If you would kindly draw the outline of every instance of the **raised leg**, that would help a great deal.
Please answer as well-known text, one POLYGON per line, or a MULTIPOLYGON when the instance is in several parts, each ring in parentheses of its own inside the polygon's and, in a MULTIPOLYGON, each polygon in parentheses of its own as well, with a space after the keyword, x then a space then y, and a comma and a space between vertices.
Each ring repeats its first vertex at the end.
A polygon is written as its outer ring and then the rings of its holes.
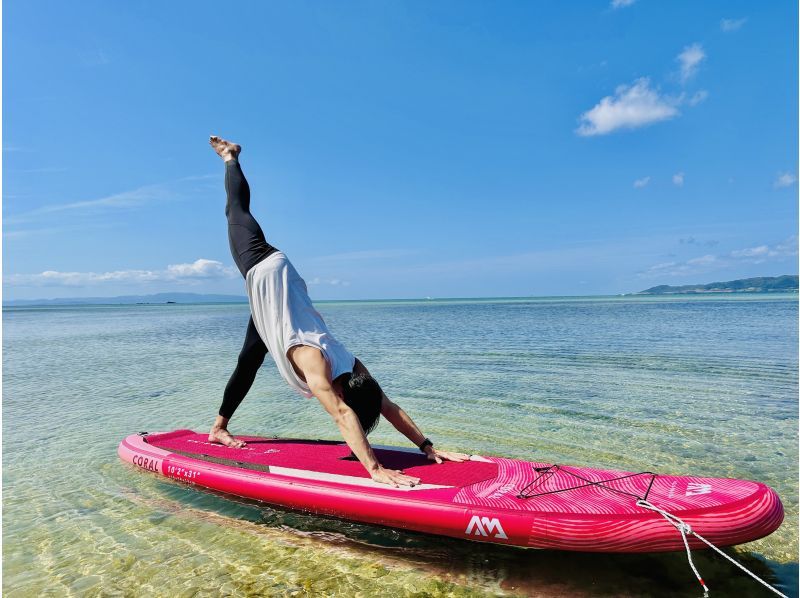
POLYGON ((225 211, 228 222, 228 232, 231 254, 241 274, 245 277, 249 269, 277 250, 267 242, 260 226, 250 211, 250 188, 237 159, 241 151, 240 146, 213 136, 210 139, 210 144, 225 162, 225 185, 227 200, 225 211))

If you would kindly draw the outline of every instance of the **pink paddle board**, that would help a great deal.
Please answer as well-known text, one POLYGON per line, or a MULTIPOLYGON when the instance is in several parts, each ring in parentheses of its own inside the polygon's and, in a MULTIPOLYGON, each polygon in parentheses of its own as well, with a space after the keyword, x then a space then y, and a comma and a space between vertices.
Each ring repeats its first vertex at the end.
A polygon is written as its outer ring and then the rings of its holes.
MULTIPOLYGON (((186 429, 165 433, 130 435, 119 444, 118 453, 123 460, 143 469, 191 484, 279 506, 368 523, 459 538, 524 547, 606 552, 652 552, 684 550, 681 534, 659 514, 635 504, 642 497, 655 506, 681 518, 706 539, 721 547, 755 540, 777 530, 783 519, 783 507, 776 493, 763 483, 741 480, 624 472, 503 458, 472 456, 469 462, 434 464, 414 448, 375 447, 376 456, 385 467, 402 470, 422 481, 417 487, 397 489, 373 482, 343 442, 314 440, 243 437, 248 446, 239 450, 208 442, 207 436, 186 429)), ((697 538, 689 537, 691 548, 706 548, 697 538)))

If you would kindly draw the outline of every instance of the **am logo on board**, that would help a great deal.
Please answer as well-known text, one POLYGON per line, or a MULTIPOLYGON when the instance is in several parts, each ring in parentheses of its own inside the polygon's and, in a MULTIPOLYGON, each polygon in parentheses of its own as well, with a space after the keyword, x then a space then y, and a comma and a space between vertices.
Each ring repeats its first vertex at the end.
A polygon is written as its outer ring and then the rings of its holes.
POLYGON ((500 522, 497 518, 482 517, 475 515, 471 519, 466 530, 466 535, 471 535, 487 537, 491 536, 497 539, 509 539, 504 531, 500 522))
POLYGON ((712 487, 710 484, 700 483, 695 483, 691 482, 687 484, 687 489, 684 496, 693 496, 697 495, 708 494, 712 492, 712 487))

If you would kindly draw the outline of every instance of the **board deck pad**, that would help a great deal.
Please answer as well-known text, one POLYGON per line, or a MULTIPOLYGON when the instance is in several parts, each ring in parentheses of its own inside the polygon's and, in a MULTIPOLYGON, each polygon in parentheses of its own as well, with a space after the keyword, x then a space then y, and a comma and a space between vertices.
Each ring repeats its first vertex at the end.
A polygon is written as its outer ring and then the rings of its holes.
MULTIPOLYGON (((169 434, 148 437, 148 443, 154 446, 187 455, 191 454, 229 460, 235 463, 282 467, 363 478, 370 478, 369 474, 360 462, 349 458, 352 452, 344 442, 316 440, 290 439, 267 439, 258 437, 242 436, 236 437, 248 444, 242 448, 233 448, 209 442, 207 434, 196 434, 176 436, 169 434)), ((421 483, 454 487, 462 487, 497 477, 498 466, 494 463, 477 461, 434 463, 419 451, 411 452, 407 451, 375 448, 376 457, 384 467, 401 471, 410 476, 420 478, 421 483)))

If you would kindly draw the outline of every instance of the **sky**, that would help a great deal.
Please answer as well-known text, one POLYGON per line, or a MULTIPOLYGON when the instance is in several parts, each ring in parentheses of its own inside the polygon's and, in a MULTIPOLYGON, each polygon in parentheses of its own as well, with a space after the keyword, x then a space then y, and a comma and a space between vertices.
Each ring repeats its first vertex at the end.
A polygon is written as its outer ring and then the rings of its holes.
POLYGON ((242 144, 241 164, 253 190, 252 210, 271 243, 286 253, 306 280, 313 299, 355 299, 619 294, 663 284, 687 284, 797 273, 798 51, 796 2, 608 0, 573 2, 540 1, 334 2, 72 2, 7 0, 3 5, 3 170, 3 300, 180 292, 244 294, 243 281, 230 256, 224 213, 223 164, 206 143, 212 133, 242 144))

